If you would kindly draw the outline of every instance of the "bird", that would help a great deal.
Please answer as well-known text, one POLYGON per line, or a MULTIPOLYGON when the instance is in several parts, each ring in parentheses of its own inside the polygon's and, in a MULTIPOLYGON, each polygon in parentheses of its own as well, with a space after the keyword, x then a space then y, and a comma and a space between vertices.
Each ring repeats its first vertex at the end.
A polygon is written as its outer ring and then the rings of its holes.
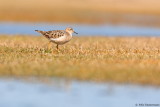
POLYGON ((48 31, 34 30, 37 32, 41 34, 49 40, 48 47, 49 48, 51 43, 53 43, 57 44, 56 48, 57 48, 58 51, 59 49, 59 47, 57 46, 62 45, 68 42, 72 39, 72 35, 73 33, 77 34, 79 34, 72 29, 74 28, 68 27, 64 30, 56 30, 48 31))

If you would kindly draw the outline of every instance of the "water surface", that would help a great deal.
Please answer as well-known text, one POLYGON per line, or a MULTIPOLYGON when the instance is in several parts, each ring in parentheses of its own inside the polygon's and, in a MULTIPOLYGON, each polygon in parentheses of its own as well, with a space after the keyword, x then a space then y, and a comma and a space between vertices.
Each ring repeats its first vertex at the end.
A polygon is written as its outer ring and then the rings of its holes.
POLYGON ((0 79, 0 107, 135 107, 136 104, 160 104, 160 88, 158 87, 145 86, 129 85, 120 85, 109 83, 100 83, 88 82, 68 81, 59 79, 41 80, 35 80, 37 81, 30 79, 31 80, 13 79, 0 79))
POLYGON ((160 28, 149 27, 145 26, 147 27, 128 25, 113 25, 109 24, 99 25, 94 25, 76 24, 72 24, 62 23, 64 24, 58 23, 53 24, 45 23, 22 23, 4 22, 0 22, 0 34, 8 34, 13 35, 17 34, 30 35, 39 35, 38 33, 33 30, 41 30, 45 31, 52 30, 62 30, 66 28, 67 27, 72 27, 76 30, 75 31, 79 33, 78 36, 114 36, 160 36, 160 28))

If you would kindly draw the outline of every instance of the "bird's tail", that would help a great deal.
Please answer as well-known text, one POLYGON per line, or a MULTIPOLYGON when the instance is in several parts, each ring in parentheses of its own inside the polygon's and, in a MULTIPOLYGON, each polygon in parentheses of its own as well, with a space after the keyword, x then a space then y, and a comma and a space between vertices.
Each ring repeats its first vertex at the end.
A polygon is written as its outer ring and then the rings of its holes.
POLYGON ((35 31, 39 33, 44 34, 44 31, 36 30, 35 31))

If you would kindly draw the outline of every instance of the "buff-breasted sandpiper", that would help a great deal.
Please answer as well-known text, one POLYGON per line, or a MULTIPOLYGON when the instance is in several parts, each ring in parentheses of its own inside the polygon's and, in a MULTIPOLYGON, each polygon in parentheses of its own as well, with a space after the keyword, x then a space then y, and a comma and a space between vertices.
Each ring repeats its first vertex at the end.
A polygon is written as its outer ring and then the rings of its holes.
POLYGON ((49 45, 47 46, 50 46, 50 43, 54 43, 57 44, 56 48, 58 49, 58 45, 63 45, 64 44, 68 42, 72 39, 72 33, 74 33, 79 34, 75 32, 72 28, 69 27, 64 30, 59 30, 45 31, 35 30, 35 31, 40 33, 44 36, 49 40, 49 45))

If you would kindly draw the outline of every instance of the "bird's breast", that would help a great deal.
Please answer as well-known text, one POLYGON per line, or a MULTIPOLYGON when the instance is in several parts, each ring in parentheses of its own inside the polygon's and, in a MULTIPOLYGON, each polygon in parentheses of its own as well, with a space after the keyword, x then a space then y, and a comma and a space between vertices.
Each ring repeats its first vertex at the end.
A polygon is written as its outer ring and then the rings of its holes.
POLYGON ((65 35, 58 38, 52 39, 50 39, 50 40, 55 43, 58 44, 64 44, 70 41, 72 37, 73 36, 67 36, 65 35))

